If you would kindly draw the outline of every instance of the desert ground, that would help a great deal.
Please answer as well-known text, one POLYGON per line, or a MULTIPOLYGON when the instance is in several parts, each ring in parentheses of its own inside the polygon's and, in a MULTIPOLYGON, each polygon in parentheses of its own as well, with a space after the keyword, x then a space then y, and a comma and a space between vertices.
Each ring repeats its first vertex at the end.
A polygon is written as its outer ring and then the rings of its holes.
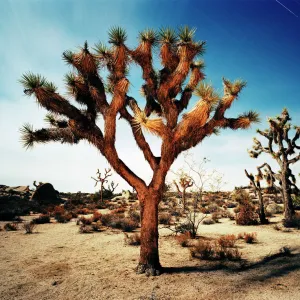
MULTIPOLYGON (((256 232, 258 241, 253 244, 246 244, 242 239, 236 243, 244 261, 244 268, 234 263, 204 261, 191 257, 188 248, 181 247, 176 241, 171 231, 160 225, 160 260, 166 271, 161 275, 156 277, 135 274, 134 269, 138 263, 139 247, 124 245, 124 233, 115 229, 109 229, 103 232, 87 234, 80 234, 75 219, 66 224, 54 223, 37 225, 35 234, 25 234, 23 229, 13 232, 0 231, 0 300, 21 299, 59 299, 63 300, 74 299, 214 299, 280 299, 293 300, 300 299, 300 231, 293 229, 276 231, 273 225, 280 222, 282 216, 278 215, 271 219, 272 224, 261 226, 238 226, 230 219, 221 219, 219 223, 199 226, 199 239, 216 239, 222 234, 237 234, 243 232, 256 232), (272 256, 282 247, 290 247, 292 256, 272 256)), ((24 216, 24 220, 30 220, 34 216, 24 216)), ((1 227, 5 222, 0 222, 1 227)))

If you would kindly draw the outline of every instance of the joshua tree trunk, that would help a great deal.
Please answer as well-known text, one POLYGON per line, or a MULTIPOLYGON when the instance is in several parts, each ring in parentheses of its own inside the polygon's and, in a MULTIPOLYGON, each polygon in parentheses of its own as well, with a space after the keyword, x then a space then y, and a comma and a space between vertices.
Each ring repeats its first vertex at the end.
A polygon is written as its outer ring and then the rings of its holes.
POLYGON ((287 222, 291 221, 293 217, 295 214, 295 212, 292 200, 290 188, 287 183, 288 178, 286 169, 284 166, 282 169, 282 192, 284 207, 284 218, 287 222))
POLYGON ((262 195, 260 188, 259 190, 257 190, 259 202, 259 207, 260 205, 259 212, 259 216, 261 224, 268 224, 268 220, 266 219, 265 212, 264 203, 262 195))
POLYGON ((158 240, 159 236, 158 231, 158 206, 160 199, 160 194, 151 194, 151 192, 147 192, 146 196, 140 199, 141 203, 141 241, 140 256, 139 263, 137 267, 137 273, 149 273, 149 275, 159 275, 161 272, 161 266, 159 261, 158 240))
POLYGON ((264 203, 262 194, 261 190, 260 181, 262 178, 261 168, 262 168, 265 166, 263 165, 259 167, 257 167, 258 173, 258 175, 256 175, 256 180, 255 180, 253 175, 248 173, 246 169, 245 172, 245 173, 248 178, 249 178, 252 185, 255 191, 255 193, 257 193, 259 201, 259 216, 261 224, 268 224, 268 219, 266 219, 265 212, 264 203))

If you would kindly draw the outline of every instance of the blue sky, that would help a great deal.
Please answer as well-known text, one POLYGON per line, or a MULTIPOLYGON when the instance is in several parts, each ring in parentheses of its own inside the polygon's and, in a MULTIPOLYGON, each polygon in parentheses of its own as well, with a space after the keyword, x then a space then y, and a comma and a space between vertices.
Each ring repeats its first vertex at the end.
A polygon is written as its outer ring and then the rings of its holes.
MULTIPOLYGON (((59 191, 94 191, 94 183, 91 179, 97 168, 103 168, 108 166, 105 160, 95 149, 84 143, 74 146, 56 144, 38 145, 32 150, 26 152, 20 142, 19 128, 26 122, 31 122, 36 129, 44 126, 43 118, 47 112, 36 105, 34 98, 25 97, 18 81, 23 73, 29 71, 43 74, 57 85, 64 94, 63 77, 68 68, 61 59, 62 51, 69 49, 75 49, 86 40, 91 45, 99 41, 107 41, 107 31, 111 26, 118 25, 126 28, 128 35, 128 46, 135 46, 138 32, 146 28, 158 29, 164 26, 178 27, 182 24, 197 28, 196 38, 207 42, 207 50, 203 57, 206 64, 205 72, 208 80, 217 88, 221 90, 223 76, 230 79, 243 78, 249 83, 226 116, 233 116, 253 108, 260 113, 262 123, 246 131, 224 131, 220 136, 209 138, 192 150, 195 159, 199 161, 204 157, 210 158, 211 162, 207 165, 207 169, 216 169, 223 174, 226 182, 225 189, 230 189, 239 185, 247 184, 247 179, 244 175, 244 167, 252 172, 259 163, 270 160, 263 156, 257 160, 248 157, 247 148, 250 148, 257 128, 267 128, 266 117, 278 115, 284 106, 288 108, 295 124, 300 125, 300 0, 209 0, 205 1, 139 0, 116 1, 24 0, 2 0, 0 15, 0 79, 0 119, 1 137, 0 160, 0 183, 10 185, 28 185, 34 180, 51 182, 59 191)), ((118 140, 117 145, 121 158, 139 175, 147 181, 151 178, 151 171, 138 151, 126 125, 120 121, 117 136, 118 140)), ((141 82, 139 69, 132 68, 130 76, 131 84, 130 93, 137 97, 141 82)), ((159 152, 159 142, 155 137, 147 136, 155 152, 159 152)), ((184 160, 180 156, 171 169, 176 170, 182 166, 184 160)), ((127 184, 115 174, 114 179, 120 183, 120 187, 125 188, 127 184)), ((294 171, 300 173, 299 165, 294 167, 294 171)), ((192 106, 197 99, 193 99, 192 106)))

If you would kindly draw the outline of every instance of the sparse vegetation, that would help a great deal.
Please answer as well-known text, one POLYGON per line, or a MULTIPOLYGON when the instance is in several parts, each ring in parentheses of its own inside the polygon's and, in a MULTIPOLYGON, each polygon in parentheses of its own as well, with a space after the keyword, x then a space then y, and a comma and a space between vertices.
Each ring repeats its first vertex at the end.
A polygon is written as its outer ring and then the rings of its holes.
POLYGON ((18 224, 16 223, 6 223, 4 226, 4 230, 9 231, 17 231, 18 229, 18 224))
POLYGON ((124 234, 125 236, 124 241, 126 245, 139 246, 141 242, 140 238, 140 234, 138 233, 134 233, 130 235, 125 233, 124 234))
POLYGON ((34 230, 36 227, 36 223, 32 222, 24 222, 23 225, 23 229, 24 229, 26 234, 32 234, 34 230))

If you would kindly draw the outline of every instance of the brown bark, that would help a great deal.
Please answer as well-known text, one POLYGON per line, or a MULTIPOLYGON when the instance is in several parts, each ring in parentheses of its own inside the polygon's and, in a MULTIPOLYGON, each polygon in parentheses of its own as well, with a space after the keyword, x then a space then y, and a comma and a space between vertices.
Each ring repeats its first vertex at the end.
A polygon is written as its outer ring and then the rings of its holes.
POLYGON ((264 203, 261 191, 261 189, 258 189, 257 191, 259 202, 259 216, 261 224, 269 224, 268 219, 266 219, 265 212, 264 203))
POLYGON ((153 193, 149 190, 146 190, 143 196, 138 196, 141 203, 141 239, 140 256, 139 263, 136 269, 138 274, 145 273, 149 275, 155 276, 160 274, 162 270, 159 259, 158 240, 159 236, 158 231, 158 206, 160 199, 161 194, 157 193, 153 193))
POLYGON ((283 165, 282 170, 282 192, 284 203, 284 218, 287 224, 290 220, 291 222, 295 214, 295 212, 292 200, 290 186, 289 187, 287 181, 288 179, 287 170, 283 165))

